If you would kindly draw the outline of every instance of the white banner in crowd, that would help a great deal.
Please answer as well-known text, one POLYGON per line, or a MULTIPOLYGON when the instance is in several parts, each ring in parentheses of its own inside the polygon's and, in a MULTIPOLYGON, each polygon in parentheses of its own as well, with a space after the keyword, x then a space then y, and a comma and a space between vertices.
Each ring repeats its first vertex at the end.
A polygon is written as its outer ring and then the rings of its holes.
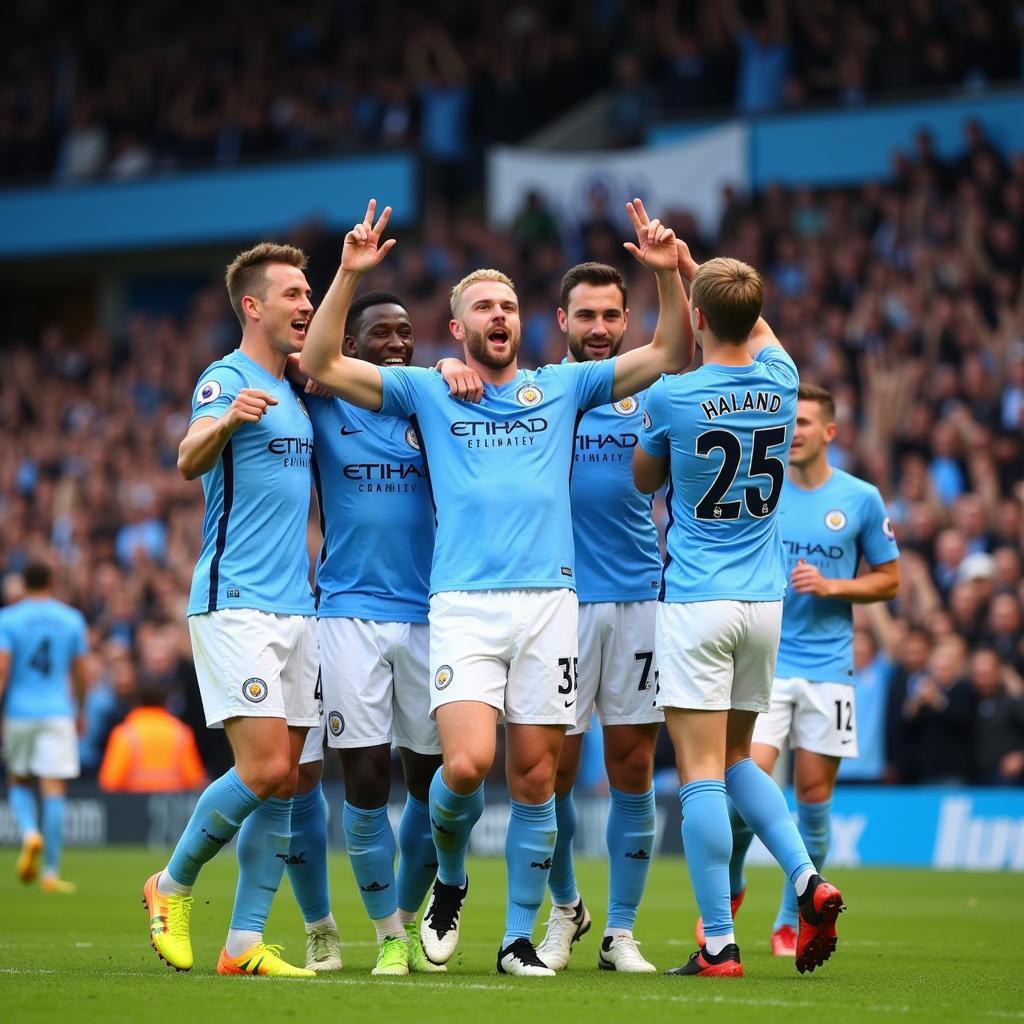
POLYGON ((748 188, 748 128, 738 123, 708 130, 678 144, 655 149, 565 153, 497 146, 488 153, 488 219, 493 226, 507 227, 517 217, 529 192, 538 192, 562 225, 576 225, 587 218, 590 194, 595 185, 607 195, 609 214, 627 226, 623 203, 638 195, 653 217, 672 209, 692 212, 704 232, 716 231, 723 207, 722 187, 730 185, 742 192, 748 188))

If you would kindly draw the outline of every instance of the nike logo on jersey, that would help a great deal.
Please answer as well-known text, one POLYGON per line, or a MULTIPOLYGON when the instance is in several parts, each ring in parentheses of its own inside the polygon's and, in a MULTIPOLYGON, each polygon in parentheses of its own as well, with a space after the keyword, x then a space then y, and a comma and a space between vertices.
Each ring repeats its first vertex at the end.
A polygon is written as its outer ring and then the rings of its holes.
POLYGON ((343 436, 349 436, 363 432, 361 428, 359 429, 352 429, 345 426, 340 427, 340 434, 343 436))
POLYGON ((572 701, 565 701, 564 706, 566 707, 564 708, 569 708, 575 704, 577 700, 573 699, 572 701))

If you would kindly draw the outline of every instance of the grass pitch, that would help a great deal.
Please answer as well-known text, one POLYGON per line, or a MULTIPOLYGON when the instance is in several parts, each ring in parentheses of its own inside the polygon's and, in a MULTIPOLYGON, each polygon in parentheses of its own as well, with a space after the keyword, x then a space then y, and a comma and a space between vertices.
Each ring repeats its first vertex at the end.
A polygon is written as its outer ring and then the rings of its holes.
MULTIPOLYGON (((211 1022, 367 1021, 458 1022, 516 1021, 525 1024, 699 1020, 701 1024, 791 1021, 1024 1021, 1024 875, 856 869, 830 872, 851 907, 839 920, 839 951, 812 975, 798 976, 792 963, 769 956, 768 941, 782 874, 763 868, 748 872, 749 894, 737 922, 746 978, 723 980, 618 975, 596 970, 596 954, 603 925, 607 870, 601 861, 580 861, 577 876, 594 918, 593 930, 576 946, 569 970, 554 979, 515 979, 495 974, 495 956, 501 936, 505 890, 502 862, 473 860, 460 945, 446 975, 371 979, 376 946, 345 859, 335 855, 331 864, 334 911, 343 932, 344 972, 307 981, 217 977, 213 971, 229 918, 235 879, 234 859, 224 854, 206 867, 198 885, 191 927, 197 966, 187 975, 166 968, 149 948, 146 916, 139 899, 144 879, 164 863, 164 855, 138 849, 114 848, 67 853, 64 874, 81 887, 75 896, 47 895, 14 879, 14 850, 0 855, 0 1016, 8 1024, 39 1021, 204 1024, 211 1022)), ((663 969, 683 963, 693 950, 692 927, 696 911, 684 862, 673 857, 655 860, 636 930, 646 956, 663 969)), ((300 916, 285 882, 268 925, 267 940, 285 945, 285 957, 303 963, 304 941, 300 916)))

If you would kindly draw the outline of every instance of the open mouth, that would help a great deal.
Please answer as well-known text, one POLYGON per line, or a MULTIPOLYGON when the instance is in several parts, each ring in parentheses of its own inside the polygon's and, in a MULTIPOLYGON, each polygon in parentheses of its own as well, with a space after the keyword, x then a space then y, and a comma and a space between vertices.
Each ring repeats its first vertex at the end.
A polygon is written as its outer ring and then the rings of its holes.
POLYGON ((503 327, 496 327, 488 333, 487 338, 492 344, 501 345, 508 343, 509 339, 509 332, 503 327))
POLYGON ((406 361, 404 357, 396 356, 388 357, 383 360, 383 365, 388 366, 402 366, 406 365, 406 361))
POLYGON ((308 329, 309 323, 308 319, 299 318, 292 321, 290 327, 304 338, 308 329))

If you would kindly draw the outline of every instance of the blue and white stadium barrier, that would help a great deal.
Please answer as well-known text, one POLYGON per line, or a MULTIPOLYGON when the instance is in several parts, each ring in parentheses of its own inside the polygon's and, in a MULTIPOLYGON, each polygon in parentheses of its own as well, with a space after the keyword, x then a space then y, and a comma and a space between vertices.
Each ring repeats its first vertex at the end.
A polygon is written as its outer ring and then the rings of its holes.
MULTIPOLYGON (((840 866, 897 866, 957 869, 1024 871, 1024 788, 984 789, 955 788, 841 787, 834 798, 833 837, 829 863, 840 866)), ((139 844, 166 848, 176 842, 195 804, 196 794, 110 795, 88 786, 76 787, 68 801, 67 843, 77 847, 96 847, 111 844, 139 844)), ((473 835, 471 851, 479 856, 502 856, 508 809, 503 792, 495 790, 473 835)), ((607 800, 597 798, 577 799, 579 818, 576 847, 579 856, 603 857, 607 800)), ((656 854, 677 855, 681 854, 678 801, 659 797, 656 854)), ((7 802, 0 802, 0 845, 15 846, 19 839, 7 802)), ((339 783, 325 784, 330 807, 340 808, 344 792, 339 783)), ((340 814, 334 813, 331 822, 331 840, 334 847, 343 848, 340 814)), ((749 863, 769 862, 768 854, 755 840, 749 863)), ((391 817, 396 825, 403 805, 392 803, 391 817)))

